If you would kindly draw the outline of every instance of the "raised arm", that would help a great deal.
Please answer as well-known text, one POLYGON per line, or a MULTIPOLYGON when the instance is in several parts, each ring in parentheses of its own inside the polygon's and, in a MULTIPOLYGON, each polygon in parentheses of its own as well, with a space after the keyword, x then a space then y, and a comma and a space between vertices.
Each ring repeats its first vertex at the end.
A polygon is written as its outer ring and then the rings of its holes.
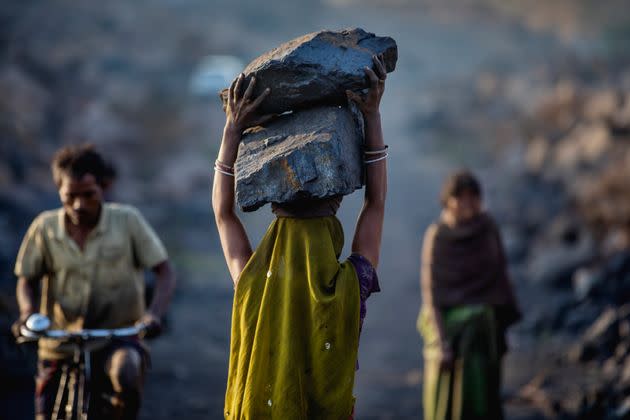
POLYGON ((352 246, 352 252, 360 254, 369 260, 374 267, 378 266, 382 233, 387 187, 386 147, 384 143, 379 108, 385 85, 386 73, 382 58, 373 56, 374 70, 366 67, 365 71, 370 81, 370 87, 367 95, 363 97, 351 91, 347 92, 349 99, 355 102, 363 114, 365 125, 365 151, 366 181, 364 203, 358 219, 352 246))
POLYGON ((252 249, 244 227, 236 213, 234 203, 234 173, 233 168, 243 130, 248 127, 261 124, 272 116, 257 117, 256 109, 269 93, 269 88, 257 98, 252 100, 252 94, 256 79, 251 79, 244 94, 241 93, 245 77, 241 74, 230 87, 226 112, 226 121, 217 161, 215 165, 215 174, 213 183, 212 200, 213 209, 223 251, 231 276, 235 285, 244 267, 252 254, 252 249))

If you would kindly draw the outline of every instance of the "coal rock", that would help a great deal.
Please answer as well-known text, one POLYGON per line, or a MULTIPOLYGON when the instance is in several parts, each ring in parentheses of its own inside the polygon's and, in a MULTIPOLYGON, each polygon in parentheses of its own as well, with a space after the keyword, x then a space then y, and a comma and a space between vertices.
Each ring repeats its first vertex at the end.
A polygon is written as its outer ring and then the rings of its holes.
MULTIPOLYGON (((358 28, 336 31, 322 31, 308 34, 283 44, 257 58, 248 65, 243 72, 246 77, 256 76, 255 96, 259 95, 267 88, 271 88, 271 92, 261 105, 259 109, 261 113, 278 113, 325 104, 330 105, 339 105, 345 103, 347 90, 359 91, 368 87, 368 82, 364 70, 365 66, 373 68, 372 55, 383 54, 387 73, 394 71, 398 55, 396 42, 391 37, 379 37, 358 28)), ((220 93, 224 106, 227 100, 227 88, 220 93)))
POLYGON ((318 107, 281 116, 264 127, 256 127, 245 132, 243 138, 235 165, 236 181, 236 203, 245 211, 252 211, 269 202, 282 203, 290 202, 303 198, 323 198, 339 195, 346 195, 362 187, 362 159, 363 123, 360 113, 355 107, 351 109, 346 106, 335 106, 331 107, 318 107))
POLYGON ((625 305, 618 308, 612 307, 607 308, 593 323, 585 332, 579 341, 569 350, 568 357, 571 362, 577 363, 597 359, 601 360, 606 359, 614 355, 616 349, 622 338, 621 334, 625 328, 620 328, 621 324, 630 317, 630 305, 625 305))

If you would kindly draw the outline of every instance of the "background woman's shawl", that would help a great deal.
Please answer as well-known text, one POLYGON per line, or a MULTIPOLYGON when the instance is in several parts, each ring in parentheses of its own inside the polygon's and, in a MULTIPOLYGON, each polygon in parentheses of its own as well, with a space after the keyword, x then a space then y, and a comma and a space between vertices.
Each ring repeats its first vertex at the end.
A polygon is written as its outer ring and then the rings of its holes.
POLYGON ((359 286, 355 270, 350 262, 339 263, 338 259, 343 245, 343 230, 338 220, 332 216, 306 219, 280 217, 274 221, 243 271, 236 289, 233 307, 229 370, 224 415, 230 419, 347 419, 351 414, 354 402, 352 393, 358 348, 360 313, 359 286))
POLYGON ((430 226, 425 236, 422 260, 422 276, 423 290, 431 291, 431 296, 424 296, 425 301, 439 308, 447 308, 460 305, 475 304, 489 304, 502 309, 504 318, 500 321, 511 324, 521 317, 509 278, 506 259, 499 231, 496 225, 489 215, 483 213, 471 221, 461 225, 451 226, 441 221, 430 226))

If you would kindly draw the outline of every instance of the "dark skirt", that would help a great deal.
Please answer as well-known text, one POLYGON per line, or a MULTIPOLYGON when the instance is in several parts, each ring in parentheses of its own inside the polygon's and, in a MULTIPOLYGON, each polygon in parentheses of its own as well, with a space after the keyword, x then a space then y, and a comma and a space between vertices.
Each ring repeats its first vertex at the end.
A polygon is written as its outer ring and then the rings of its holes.
POLYGON ((431 316, 426 309, 421 312, 418 322, 418 327, 424 339, 424 379, 423 392, 424 420, 503 419, 500 395, 500 361, 499 344, 497 340, 497 324, 493 308, 488 305, 467 305, 450 308, 442 311, 447 338, 454 353, 454 363, 451 369, 441 369, 440 365, 441 353, 437 328, 431 320, 431 316))

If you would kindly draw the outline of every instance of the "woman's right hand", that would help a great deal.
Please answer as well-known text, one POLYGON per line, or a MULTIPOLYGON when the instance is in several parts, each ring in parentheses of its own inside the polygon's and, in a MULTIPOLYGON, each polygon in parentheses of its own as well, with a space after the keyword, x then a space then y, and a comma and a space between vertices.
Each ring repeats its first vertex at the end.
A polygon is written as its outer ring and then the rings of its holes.
POLYGON ((242 94, 243 87, 245 80, 245 76, 241 73, 233 82, 229 89, 227 105, 226 106, 226 131, 236 135, 231 137, 238 137, 239 141, 242 133, 246 128, 262 124, 276 115, 271 114, 260 116, 257 110, 260 105, 271 92, 270 88, 265 89, 265 91, 253 100, 252 97, 256 81, 255 77, 251 78, 244 93, 242 94))

